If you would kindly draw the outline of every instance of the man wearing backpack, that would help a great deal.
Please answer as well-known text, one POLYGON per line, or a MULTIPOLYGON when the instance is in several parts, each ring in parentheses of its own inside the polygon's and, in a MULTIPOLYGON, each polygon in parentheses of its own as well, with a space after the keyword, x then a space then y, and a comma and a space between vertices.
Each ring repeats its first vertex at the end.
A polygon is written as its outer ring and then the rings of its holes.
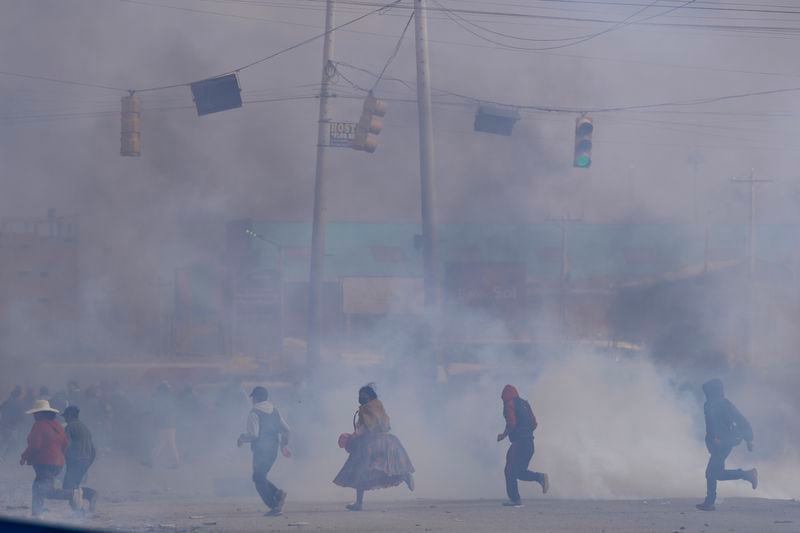
POLYGON ((268 401, 269 394, 265 387, 256 386, 250 394, 253 403, 253 407, 247 419, 246 432, 240 435, 237 441, 238 447, 249 442, 253 455, 253 472, 252 479, 262 500, 271 509, 265 516, 280 516, 287 496, 286 492, 277 488, 267 477, 276 460, 279 449, 286 458, 292 456, 288 447, 290 432, 289 428, 274 405, 268 401))
POLYGON ((704 511, 715 511, 717 481, 728 480, 745 480, 751 483, 752 488, 756 490, 758 483, 758 473, 756 469, 746 470, 725 470, 725 461, 735 446, 745 440, 748 451, 752 452, 754 436, 751 426, 747 420, 739 411, 724 395, 723 383, 718 379, 712 379, 702 385, 706 398, 704 409, 706 432, 705 441, 710 457, 706 471, 707 489, 706 499, 700 504, 696 505, 697 509, 704 511))
POLYGON ((506 423, 505 431, 497 436, 498 443, 508 437, 511 445, 507 453, 505 470, 506 488, 509 501, 502 504, 511 508, 522 506, 518 486, 518 480, 527 481, 536 481, 541 485, 543 493, 547 493, 549 489, 549 474, 529 471, 529 465, 534 453, 534 440, 533 433, 537 426, 537 422, 530 405, 527 401, 519 397, 517 389, 511 385, 506 385, 503 390, 501 396, 504 405, 503 412, 506 423))

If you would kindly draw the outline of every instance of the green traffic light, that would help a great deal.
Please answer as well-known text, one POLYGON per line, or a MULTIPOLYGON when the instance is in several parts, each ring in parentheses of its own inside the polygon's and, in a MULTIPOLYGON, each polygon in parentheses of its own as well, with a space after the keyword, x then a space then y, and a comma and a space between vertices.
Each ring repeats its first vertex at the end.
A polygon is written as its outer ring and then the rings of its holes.
POLYGON ((582 154, 575 158, 575 166, 581 168, 585 168, 589 167, 591 163, 591 159, 588 155, 584 154, 582 154))

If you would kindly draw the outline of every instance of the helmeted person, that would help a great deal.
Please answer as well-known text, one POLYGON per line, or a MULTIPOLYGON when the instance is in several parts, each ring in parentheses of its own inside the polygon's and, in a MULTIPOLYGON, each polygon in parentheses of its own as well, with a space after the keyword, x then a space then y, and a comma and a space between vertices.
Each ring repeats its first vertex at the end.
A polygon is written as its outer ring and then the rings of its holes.
POLYGON ((529 471, 529 465, 534 453, 534 438, 533 433, 538 424, 529 403, 520 397, 516 387, 507 384, 500 395, 503 402, 503 414, 506 422, 505 431, 497 436, 497 441, 500 442, 508 437, 511 443, 507 453, 505 470, 506 488, 509 501, 504 502, 503 506, 518 507, 522 505, 517 480, 538 482, 541 486, 543 493, 547 493, 549 489, 549 477, 547 473, 529 471))
POLYGON ((265 515, 270 516, 281 516, 287 493, 274 485, 267 477, 277 458, 278 450, 287 458, 292 455, 288 447, 290 435, 290 429, 275 406, 268 401, 269 395, 268 390, 264 387, 257 385, 250 394, 253 406, 247 419, 246 430, 237 440, 237 444, 240 448, 244 443, 249 443, 253 454, 253 470, 252 479, 263 502, 271 510, 265 515))
POLYGON ((704 408, 706 431, 705 441, 710 457, 705 474, 707 482, 707 495, 705 500, 695 507, 706 512, 715 510, 717 482, 724 480, 745 480, 751 483, 752 488, 756 490, 758 483, 758 473, 756 468, 746 471, 741 469, 731 470, 725 469, 725 461, 733 449, 744 440, 749 451, 753 450, 754 435, 751 425, 730 400, 725 397, 723 384, 721 380, 714 378, 701 385, 706 397, 704 408))

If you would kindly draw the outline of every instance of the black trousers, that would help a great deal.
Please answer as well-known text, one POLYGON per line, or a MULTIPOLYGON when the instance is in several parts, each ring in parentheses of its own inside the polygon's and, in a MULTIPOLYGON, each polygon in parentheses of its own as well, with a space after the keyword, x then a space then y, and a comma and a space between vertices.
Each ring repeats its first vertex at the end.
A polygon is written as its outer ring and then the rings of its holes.
POLYGON ((727 445, 717 445, 709 447, 710 457, 705 474, 707 483, 707 494, 705 502, 709 504, 715 504, 717 493, 717 482, 725 480, 734 480, 745 479, 745 473, 742 469, 730 470, 725 470, 725 462, 734 447, 727 445))
POLYGON ((520 496, 518 486, 518 480, 527 481, 534 481, 542 483, 544 478, 543 474, 539 472, 534 472, 529 470, 529 465, 534 453, 534 443, 532 438, 519 440, 512 443, 507 453, 505 471, 506 487, 508 498, 512 501, 520 501, 520 496))
POLYGON ((263 502, 271 509, 277 505, 278 497, 281 491, 272 483, 267 478, 269 472, 277 459, 278 447, 277 446, 260 449, 253 449, 253 470, 252 479, 259 494, 263 502))
MULTIPOLYGON (((71 461, 67 460, 66 469, 62 487, 67 490, 71 490, 77 488, 82 485, 86 477, 88 471, 91 465, 91 461, 71 461)), ((94 489, 87 487, 83 487, 83 496, 90 499, 96 495, 96 491, 94 489)))
POLYGON ((55 481, 62 468, 61 466, 34 464, 33 467, 36 474, 32 487, 32 505, 31 510, 34 517, 38 516, 43 512, 45 499, 67 500, 71 500, 72 492, 73 491, 55 488, 55 481))

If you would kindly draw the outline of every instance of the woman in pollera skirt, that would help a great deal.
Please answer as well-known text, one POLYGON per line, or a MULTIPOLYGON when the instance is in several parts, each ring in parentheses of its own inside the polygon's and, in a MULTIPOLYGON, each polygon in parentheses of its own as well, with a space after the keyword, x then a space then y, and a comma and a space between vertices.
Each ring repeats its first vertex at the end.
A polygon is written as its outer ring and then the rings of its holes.
POLYGON ((414 468, 408 455, 398 438, 391 434, 389 418, 376 394, 374 384, 370 384, 360 388, 358 399, 360 406, 354 418, 354 433, 340 435, 339 445, 349 453, 349 457, 333 482, 340 486, 356 489, 356 501, 346 506, 349 511, 362 511, 364 491, 393 487, 405 482, 410 490, 414 490, 414 468))

